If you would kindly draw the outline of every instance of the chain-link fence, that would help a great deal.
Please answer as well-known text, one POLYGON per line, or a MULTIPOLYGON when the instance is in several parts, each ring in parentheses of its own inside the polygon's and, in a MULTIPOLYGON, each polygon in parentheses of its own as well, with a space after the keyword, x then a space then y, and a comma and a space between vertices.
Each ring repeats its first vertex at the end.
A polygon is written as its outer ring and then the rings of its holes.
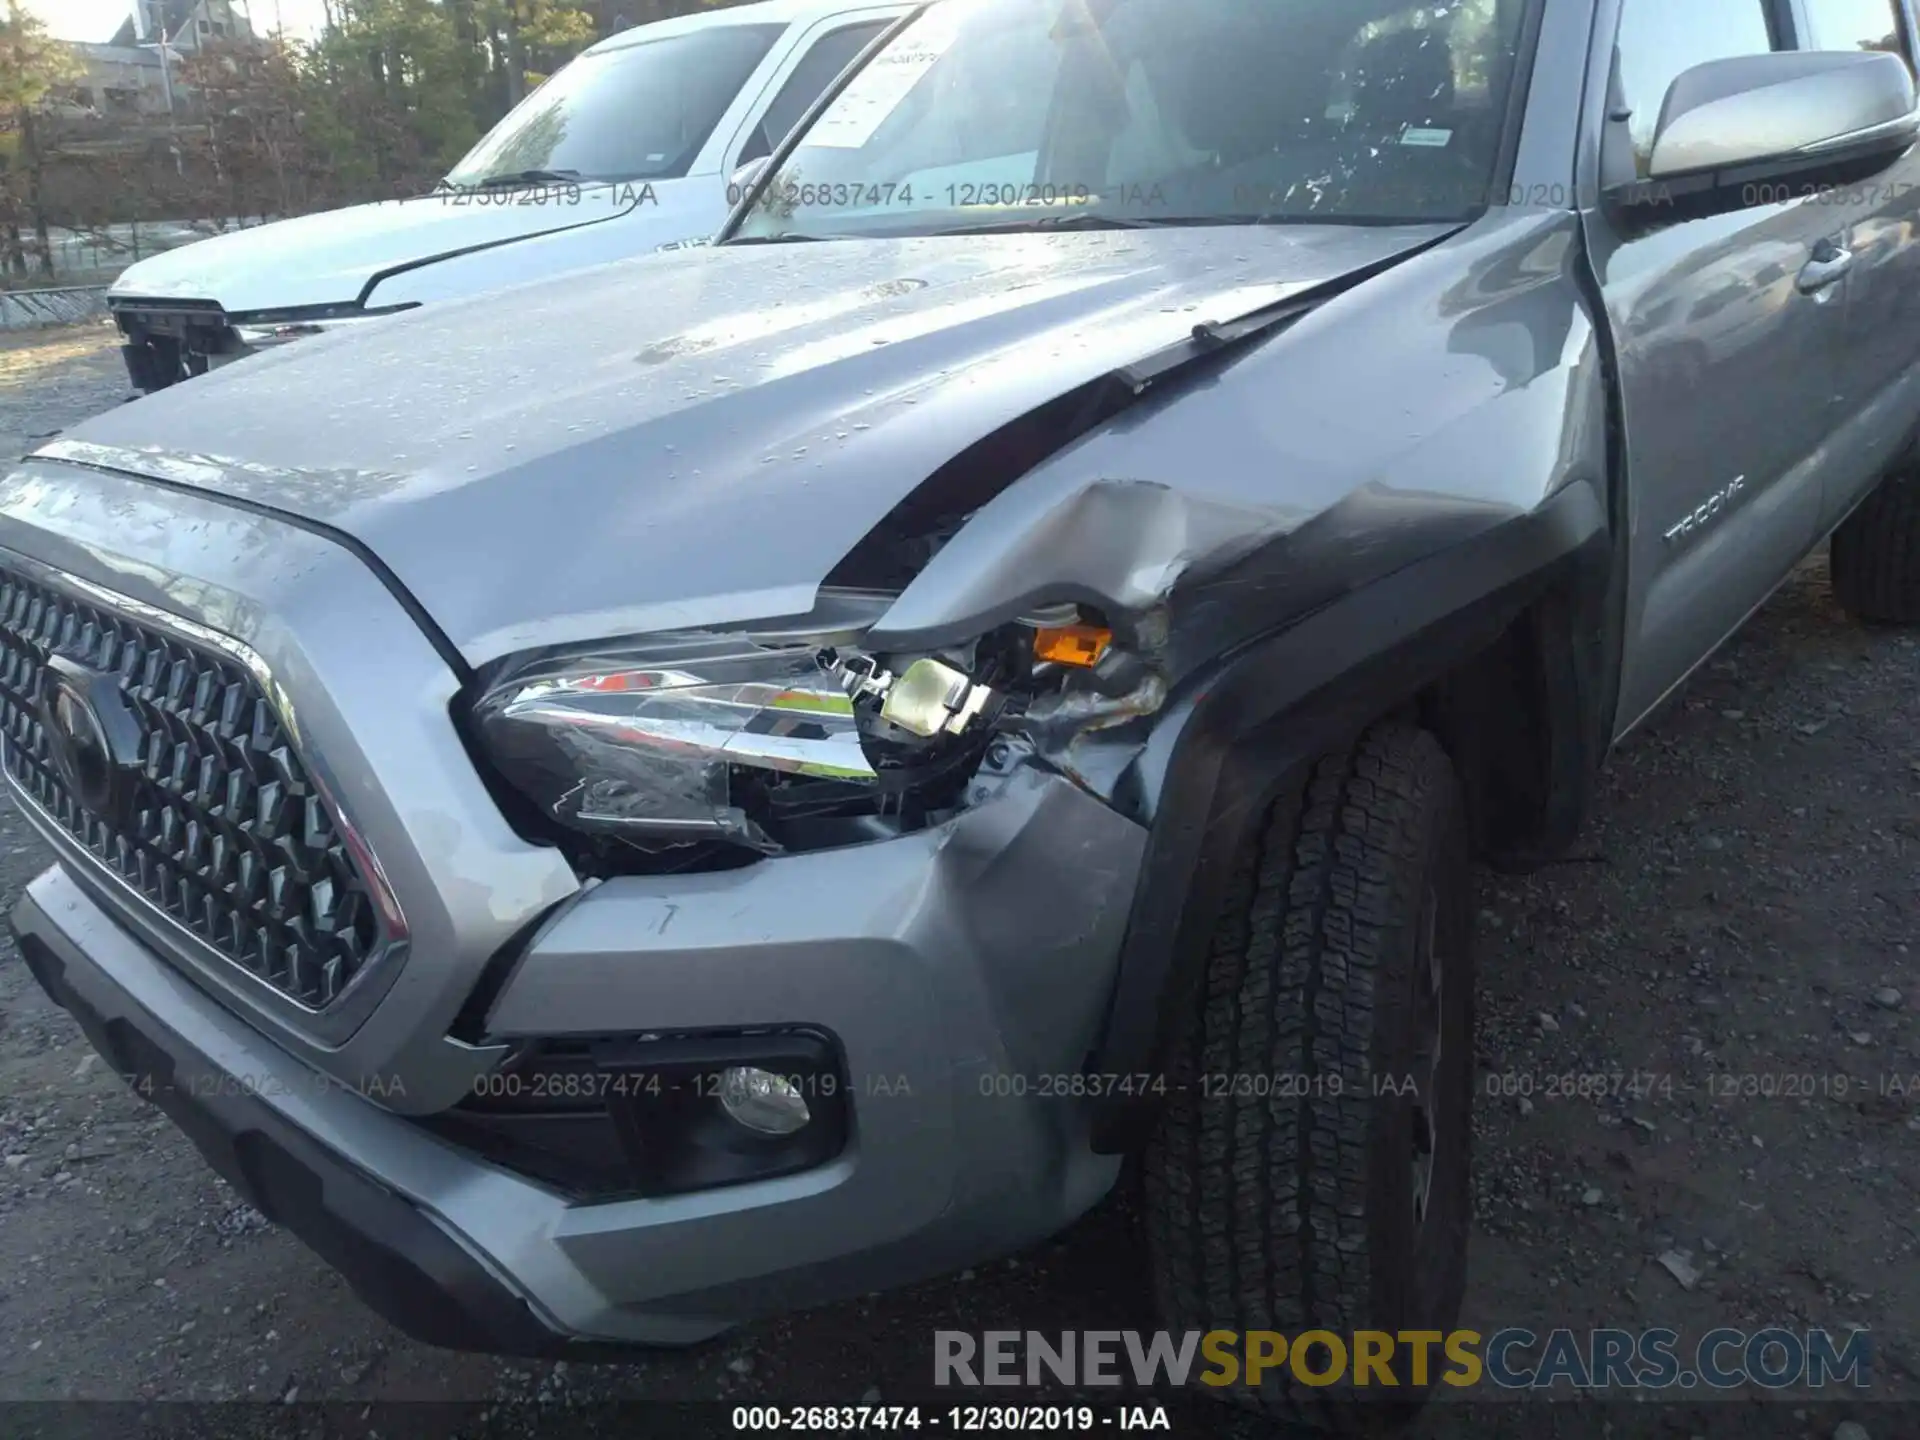
POLYGON ((142 259, 220 233, 260 222, 258 217, 135 221, 80 227, 56 227, 49 229, 47 250, 52 266, 50 273, 40 267, 37 251, 26 274, 0 271, 0 292, 108 284, 130 265, 142 259))

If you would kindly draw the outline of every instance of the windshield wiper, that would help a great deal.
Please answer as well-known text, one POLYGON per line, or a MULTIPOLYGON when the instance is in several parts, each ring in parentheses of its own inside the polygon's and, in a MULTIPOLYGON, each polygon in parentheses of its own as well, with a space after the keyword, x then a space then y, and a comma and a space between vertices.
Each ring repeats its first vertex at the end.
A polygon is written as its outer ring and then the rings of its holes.
POLYGON ((579 182, 584 178, 580 171, 568 169, 548 169, 532 168, 513 172, 505 172, 484 177, 472 183, 470 187, 477 189, 540 184, 567 184, 579 182))

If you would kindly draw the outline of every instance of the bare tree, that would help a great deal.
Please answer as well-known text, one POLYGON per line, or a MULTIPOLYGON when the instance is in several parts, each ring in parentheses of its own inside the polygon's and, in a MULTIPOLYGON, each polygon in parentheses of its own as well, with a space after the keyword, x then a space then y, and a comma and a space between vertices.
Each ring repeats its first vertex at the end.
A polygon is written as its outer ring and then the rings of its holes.
POLYGON ((22 240, 22 226, 30 230, 39 270, 50 277, 53 267, 49 227, 42 195, 46 157, 42 144, 40 113, 57 86, 78 72, 69 49, 51 38, 39 19, 21 9, 17 0, 5 0, 4 20, 0 20, 0 236, 6 268, 18 277, 27 269, 22 240))

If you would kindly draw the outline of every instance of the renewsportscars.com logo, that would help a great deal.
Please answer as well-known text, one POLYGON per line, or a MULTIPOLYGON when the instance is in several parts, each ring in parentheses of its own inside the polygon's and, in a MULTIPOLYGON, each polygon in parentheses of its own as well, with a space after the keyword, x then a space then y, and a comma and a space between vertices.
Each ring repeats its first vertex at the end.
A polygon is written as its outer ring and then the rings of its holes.
POLYGON ((1713 1329, 1688 1342, 1675 1329, 1555 1329, 1543 1335, 1527 1329, 1433 1331, 1275 1332, 1004 1331, 935 1333, 934 1381, 937 1386, 1250 1386, 1282 1380, 1313 1387, 1490 1386, 1505 1390, 1604 1389, 1866 1388, 1870 1382, 1870 1333, 1769 1328, 1753 1331, 1713 1329))

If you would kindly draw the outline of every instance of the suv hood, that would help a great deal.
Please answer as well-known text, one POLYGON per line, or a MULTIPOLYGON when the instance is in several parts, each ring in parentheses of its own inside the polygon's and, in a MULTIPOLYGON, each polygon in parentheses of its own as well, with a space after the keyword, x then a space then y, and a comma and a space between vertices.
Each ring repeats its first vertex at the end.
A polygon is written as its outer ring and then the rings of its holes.
MULTIPOLYGON (((141 260, 122 273, 110 287, 110 298, 191 299, 218 301, 229 314, 317 305, 352 303, 382 274, 479 248, 616 218, 634 209, 640 184, 582 186, 577 204, 553 188, 490 192, 448 192, 403 200, 370 203, 223 233, 141 260)), ((671 182, 655 182, 656 196, 671 182)))
POLYGON ((112 410, 38 451, 233 496, 347 532, 383 560, 472 664, 525 647, 806 613, 836 562, 944 461, 1043 403, 1219 323, 1442 238, 1457 226, 1386 227, 1315 226, 1004 235, 717 247, 645 257, 398 316, 367 332, 321 335, 112 410))

